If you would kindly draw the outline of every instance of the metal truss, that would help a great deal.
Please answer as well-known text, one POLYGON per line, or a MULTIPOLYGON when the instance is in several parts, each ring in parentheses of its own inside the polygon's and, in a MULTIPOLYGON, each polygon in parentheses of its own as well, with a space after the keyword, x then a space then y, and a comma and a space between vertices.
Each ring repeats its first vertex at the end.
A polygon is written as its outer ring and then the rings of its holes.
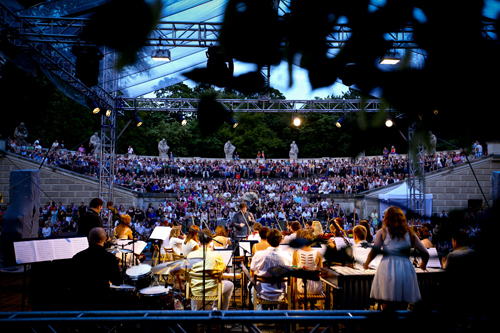
MULTIPOLYGON (((20 36, 33 43, 79 44, 85 44, 85 41, 81 41, 78 36, 86 26, 90 19, 86 18, 47 17, 29 16, 18 16, 12 13, 5 7, 1 5, 0 10, 3 23, 16 30, 20 36)), ((161 38, 162 46, 173 47, 193 47, 204 48, 217 43, 219 34, 223 23, 199 22, 182 22, 160 21, 146 42, 146 46, 158 46, 161 38)), ((407 26, 403 28, 388 32, 385 37, 393 43, 393 48, 420 48, 412 41, 413 31, 413 26, 407 26)), ((326 42, 331 49, 339 49, 351 38, 352 30, 345 24, 336 24, 331 34, 327 37, 326 42)), ((483 35, 491 39, 495 31, 494 24, 490 22, 483 22, 483 35)))
POLYGON ((415 135, 417 123, 414 123, 409 126, 408 133, 409 150, 408 159, 408 164, 409 170, 407 182, 408 188, 408 211, 412 213, 411 215, 412 225, 419 225, 425 221, 425 172, 424 165, 425 153, 424 144, 421 137, 415 135))
MULTIPOLYGON (((396 110, 386 107, 381 99, 369 99, 365 100, 353 99, 345 100, 341 99, 331 100, 273 100, 263 98, 259 99, 249 99, 245 100, 237 99, 217 99, 224 109, 236 112, 253 112, 276 113, 347 113, 364 111, 367 112, 377 112, 384 109, 390 112, 396 112, 396 110)), ((197 112, 201 100, 193 98, 123 98, 123 110, 144 111, 168 111, 197 112)))
MULTIPOLYGON (((116 151, 116 137, 117 113, 113 111, 109 117, 102 115, 101 118, 101 144, 100 148, 99 183, 99 197, 105 202, 105 206, 107 206, 107 202, 112 202, 114 195, 114 183, 116 151)), ((111 219, 108 219, 107 229, 110 236, 114 226, 111 219)))

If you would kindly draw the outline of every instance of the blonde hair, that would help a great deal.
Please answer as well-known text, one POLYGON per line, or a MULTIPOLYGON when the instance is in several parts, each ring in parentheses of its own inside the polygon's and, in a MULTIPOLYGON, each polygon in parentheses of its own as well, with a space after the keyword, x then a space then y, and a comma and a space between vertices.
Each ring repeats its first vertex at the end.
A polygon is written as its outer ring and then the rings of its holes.
POLYGON ((323 230, 320 222, 318 221, 313 221, 312 228, 313 226, 313 235, 316 237, 323 233, 323 230))

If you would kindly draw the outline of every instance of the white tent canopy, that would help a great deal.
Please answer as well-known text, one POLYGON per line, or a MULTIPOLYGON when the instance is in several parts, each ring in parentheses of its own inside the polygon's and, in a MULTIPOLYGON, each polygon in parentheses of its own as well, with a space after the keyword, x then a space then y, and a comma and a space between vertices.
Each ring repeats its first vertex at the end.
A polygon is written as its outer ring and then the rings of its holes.
MULTIPOLYGON (((381 219, 388 207, 392 206, 396 206, 402 209, 405 214, 406 214, 408 206, 408 198, 409 190, 408 186, 406 182, 402 182, 399 186, 394 187, 391 191, 383 194, 379 194, 379 210, 381 213, 381 219)), ((424 220, 426 221, 430 220, 432 210, 433 194, 425 194, 425 216, 424 220)))

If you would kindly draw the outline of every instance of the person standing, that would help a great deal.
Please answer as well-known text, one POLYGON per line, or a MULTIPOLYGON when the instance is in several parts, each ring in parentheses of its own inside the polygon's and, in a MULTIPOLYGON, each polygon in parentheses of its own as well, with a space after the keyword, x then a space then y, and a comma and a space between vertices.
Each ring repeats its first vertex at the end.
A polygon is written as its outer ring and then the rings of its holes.
POLYGON ((249 228, 251 228, 255 222, 254 217, 252 213, 248 212, 248 208, 246 203, 242 203, 239 205, 240 211, 235 214, 234 215, 230 223, 229 228, 233 228, 236 237, 241 238, 245 238, 249 235, 251 231, 249 228))
POLYGON ((79 219, 78 224, 78 235, 85 235, 88 239, 90 231, 94 228, 97 227, 103 228, 104 223, 102 219, 99 214, 103 206, 103 202, 100 198, 95 198, 90 201, 88 212, 86 212, 84 216, 79 219))
POLYGON ((407 308, 408 303, 413 304, 420 301, 421 297, 415 270, 409 258, 410 250, 412 246, 417 250, 422 258, 419 266, 422 270, 426 270, 426 265, 429 259, 429 255, 426 249, 408 225, 403 211, 399 207, 392 206, 387 209, 384 215, 383 224, 383 228, 377 232, 373 248, 370 252, 366 261, 363 266, 364 269, 368 269, 370 263, 383 246, 384 252, 383 257, 376 272, 373 282, 370 297, 383 302, 383 309, 389 309, 394 310, 407 308))

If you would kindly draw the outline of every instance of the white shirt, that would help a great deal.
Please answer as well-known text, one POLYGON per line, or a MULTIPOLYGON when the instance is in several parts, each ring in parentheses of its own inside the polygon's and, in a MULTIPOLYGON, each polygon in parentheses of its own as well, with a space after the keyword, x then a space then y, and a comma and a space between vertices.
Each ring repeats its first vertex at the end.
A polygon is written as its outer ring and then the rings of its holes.
POLYGON ((282 244, 290 244, 291 241, 295 239, 296 239, 296 233, 292 233, 292 234, 285 236, 283 240, 282 244))
POLYGON ((182 253, 183 255, 187 255, 191 252, 192 252, 194 247, 198 245, 197 241, 191 240, 186 244, 185 245, 183 240, 182 245, 182 253))
POLYGON ((175 254, 180 255, 182 254, 182 245, 184 241, 184 240, 177 237, 174 237, 169 240, 169 242, 170 246, 173 250, 175 254))

